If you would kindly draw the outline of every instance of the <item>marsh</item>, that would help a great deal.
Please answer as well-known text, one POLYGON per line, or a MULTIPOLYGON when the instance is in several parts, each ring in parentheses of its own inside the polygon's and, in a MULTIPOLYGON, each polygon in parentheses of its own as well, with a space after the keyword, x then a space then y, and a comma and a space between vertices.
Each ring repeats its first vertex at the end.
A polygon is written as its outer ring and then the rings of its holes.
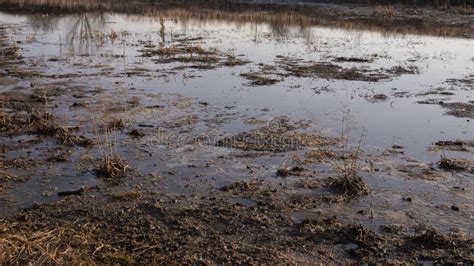
POLYGON ((452 7, 375 4, 229 1, 170 2, 0 0, 0 263, 115 263, 124 264, 153 263, 396 263, 473 263, 474 170, 473 19, 471 5, 452 2, 452 7))

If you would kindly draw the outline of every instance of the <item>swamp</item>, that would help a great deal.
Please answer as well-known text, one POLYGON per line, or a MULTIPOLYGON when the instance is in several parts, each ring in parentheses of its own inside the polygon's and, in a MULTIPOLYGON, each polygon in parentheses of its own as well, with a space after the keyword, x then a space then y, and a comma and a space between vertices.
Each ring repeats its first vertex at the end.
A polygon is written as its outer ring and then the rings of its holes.
POLYGON ((164 0, 135 1, 109 0, 0 0, 0 264, 302 264, 474 264, 474 3, 470 1, 380 1, 164 0))

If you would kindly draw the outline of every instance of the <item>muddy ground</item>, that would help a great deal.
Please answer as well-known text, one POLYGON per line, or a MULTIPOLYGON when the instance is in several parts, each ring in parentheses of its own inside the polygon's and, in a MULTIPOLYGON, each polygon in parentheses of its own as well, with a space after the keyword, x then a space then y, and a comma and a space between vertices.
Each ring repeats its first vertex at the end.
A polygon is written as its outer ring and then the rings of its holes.
MULTIPOLYGON (((408 147, 392 142, 388 148, 373 150, 359 141, 348 138, 349 126, 342 121, 340 134, 326 134, 313 119, 298 119, 284 115, 267 115, 271 110, 263 106, 254 112, 236 105, 220 105, 178 93, 144 90, 138 86, 139 80, 182 75, 184 80, 218 71, 252 64, 252 58, 223 49, 207 48, 199 38, 182 36, 165 39, 165 28, 157 29, 161 41, 156 43, 142 41, 134 47, 140 60, 148 60, 161 69, 153 71, 140 64, 119 73, 103 58, 121 58, 125 56, 115 53, 101 55, 103 61, 87 60, 81 64, 52 56, 45 62, 28 57, 20 48, 25 40, 15 39, 21 27, 5 24, 0 27, 0 82, 4 88, 0 92, 0 150, 0 207, 0 263, 115 263, 124 264, 147 263, 384 263, 433 263, 474 264, 472 181, 474 174, 473 139, 441 139, 431 145, 428 151, 444 154, 434 161, 427 162, 404 155, 408 147), (137 86, 123 82, 136 79, 137 86), (47 64, 59 64, 55 71, 47 64), (91 86, 90 80, 104 81, 91 86), (447 152, 456 152, 457 158, 447 152)), ((278 55, 269 63, 258 63, 234 76, 242 77, 241 86, 257 89, 301 78, 332 81, 379 82, 417 74, 419 68, 405 63, 379 68, 359 66, 379 58, 338 56, 317 62, 296 57, 278 55)), ((452 96, 449 91, 430 89, 417 96, 421 103, 431 103, 446 111, 446 117, 472 120, 472 101, 460 103, 438 99, 452 96)), ((397 90, 390 95, 379 93, 360 95, 370 104, 380 104, 405 95, 397 90)), ((472 76, 449 82, 460 83, 461 91, 472 90, 472 76)), ((105 43, 113 43, 126 34, 109 32, 101 37, 105 43)), ((472 30, 463 24, 461 32, 472 30)))

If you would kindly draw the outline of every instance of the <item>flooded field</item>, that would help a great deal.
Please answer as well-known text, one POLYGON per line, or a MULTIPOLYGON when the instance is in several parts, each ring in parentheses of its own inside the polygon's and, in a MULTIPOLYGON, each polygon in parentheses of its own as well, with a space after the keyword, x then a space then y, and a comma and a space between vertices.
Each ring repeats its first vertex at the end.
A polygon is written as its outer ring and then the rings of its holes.
MULTIPOLYGON (((25 1, 0 1, 0 248, 0 262, 93 263, 186 262, 190 263, 269 262, 358 262, 473 263, 474 169, 474 66, 473 15, 432 10, 414 9, 416 14, 439 14, 439 27, 429 27, 434 21, 402 27, 411 11, 400 8, 391 19, 383 6, 361 8, 359 15, 379 11, 383 24, 356 17, 333 20, 279 7, 267 10, 245 6, 215 8, 167 4, 101 5, 97 2, 25 1)), ((335 14, 346 12, 343 6, 321 5, 335 14)))

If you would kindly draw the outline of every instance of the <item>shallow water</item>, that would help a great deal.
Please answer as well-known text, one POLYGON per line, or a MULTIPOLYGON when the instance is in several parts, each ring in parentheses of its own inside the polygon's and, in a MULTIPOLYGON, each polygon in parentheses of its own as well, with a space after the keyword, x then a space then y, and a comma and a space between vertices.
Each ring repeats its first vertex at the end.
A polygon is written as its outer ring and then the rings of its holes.
MULTIPOLYGON (((446 38, 410 35, 399 36, 367 31, 354 31, 313 26, 303 28, 288 26, 277 32, 265 23, 184 19, 176 18, 164 18, 167 35, 204 38, 203 46, 232 51, 235 55, 242 55, 253 62, 247 66, 204 71, 191 71, 167 77, 136 78, 125 80, 123 86, 153 91, 178 93, 208 101, 214 105, 235 105, 241 108, 256 110, 269 107, 272 111, 267 116, 288 115, 297 119, 311 119, 331 134, 337 134, 342 118, 342 110, 349 110, 355 128, 354 135, 359 136, 362 129, 366 132, 365 143, 373 147, 388 148, 395 143, 406 146, 408 155, 428 161, 438 157, 426 153, 426 149, 437 140, 468 139, 472 136, 474 125, 466 119, 443 115, 445 110, 435 105, 422 105, 415 102, 430 97, 414 96, 435 88, 445 88, 455 93, 449 100, 465 102, 472 99, 472 88, 458 88, 445 82, 449 79, 462 79, 473 73, 474 67, 472 53, 474 42, 469 39, 446 38), (288 56, 317 61, 327 61, 340 56, 366 58, 376 53, 379 57, 372 63, 342 63, 348 66, 363 66, 371 69, 388 68, 395 66, 416 66, 420 74, 408 74, 385 81, 373 82, 303 78, 291 78, 271 86, 253 87, 245 86, 246 81, 238 75, 252 69, 258 69, 257 63, 272 64, 277 56, 288 56), (384 102, 372 103, 364 98, 374 94, 386 94, 390 98, 384 102), (410 96, 400 98, 392 96, 397 92, 405 92, 410 96), (329 92, 315 93, 323 88, 329 92)), ((115 14, 94 14, 68 15, 53 19, 54 26, 46 26, 27 15, 9 15, 2 12, 0 19, 1 23, 12 23, 24 26, 18 39, 34 38, 34 42, 21 44, 23 55, 49 67, 42 69, 51 73, 69 73, 68 65, 77 63, 104 64, 112 67, 115 74, 137 67, 148 69, 152 73, 166 67, 139 57, 140 41, 157 44, 160 39, 158 18, 115 14), (80 33, 73 27, 78 24, 89 24, 92 32, 108 33, 113 32, 128 34, 120 37, 113 43, 101 43, 97 40, 77 40, 80 33), (108 58, 106 54, 125 55, 121 59, 108 58), (56 63, 48 62, 49 58, 60 58, 66 61, 56 63)), ((94 79, 86 81, 92 86, 107 86, 107 80, 94 79)), ((80 70, 90 71, 87 65, 80 70)))
MULTIPOLYGON (((427 163, 436 162, 442 153, 427 151, 436 140, 473 139, 474 131, 473 120, 445 115, 445 109, 437 105, 418 104, 417 101, 442 97, 438 95, 420 96, 416 95, 437 88, 444 88, 455 94, 448 96, 451 102, 465 102, 473 100, 472 87, 452 85, 446 81, 452 79, 463 79, 474 72, 474 40, 468 39, 438 37, 324 27, 316 25, 275 25, 263 22, 227 20, 222 18, 164 16, 165 43, 180 38, 204 38, 198 43, 206 48, 213 47, 252 61, 249 65, 203 70, 195 69, 169 72, 175 65, 156 64, 149 58, 141 57, 139 51, 146 44, 158 44, 162 39, 160 17, 111 13, 89 13, 54 15, 0 13, 0 24, 19 26, 21 30, 12 32, 12 39, 23 41, 19 44, 26 62, 33 68, 48 74, 89 73, 96 76, 80 76, 67 81, 78 86, 131 89, 147 93, 163 93, 178 94, 196 98, 220 109, 230 108, 229 115, 241 118, 222 125, 222 130, 229 134, 239 133, 251 127, 242 123, 242 119, 255 117, 264 120, 283 115, 295 120, 311 120, 314 128, 330 136, 340 136, 343 119, 352 137, 352 143, 357 143, 362 134, 362 143, 368 153, 379 154, 396 144, 404 146, 404 156, 427 163), (273 85, 263 86, 247 86, 248 81, 238 75, 259 68, 258 64, 272 64, 280 56, 296 57, 306 61, 333 61, 335 57, 375 58, 371 63, 336 63, 343 66, 376 69, 400 66, 418 68, 419 74, 407 74, 375 82, 290 77, 273 85), (376 94, 385 94, 389 99, 375 103, 367 99, 376 94), (127 77, 126 73, 137 68, 146 70, 140 75, 127 77), (110 70, 109 77, 96 75, 98 68, 110 70), (115 39, 106 38, 113 32, 118 33, 115 39)), ((82 184, 96 185, 94 175, 89 172, 69 179, 52 177, 47 180, 33 179, 8 192, 8 197, 22 205, 37 201, 49 201, 57 198, 40 198, 38 191, 65 189, 82 184)), ((361 201, 358 206, 369 206, 376 199, 374 208, 396 210, 398 205, 391 206, 392 191, 411 193, 428 192, 438 188, 431 184, 414 180, 402 182, 392 176, 381 181, 374 177, 367 177, 375 188, 385 192, 361 201)), ((178 169, 189 176, 198 175, 201 170, 191 170, 186 167, 190 162, 198 163, 227 152, 213 148, 204 148, 181 157, 181 151, 168 151, 166 167, 178 169)), ((209 183, 208 176, 217 177, 216 186, 227 183, 229 173, 245 178, 244 163, 237 163, 220 172, 216 170, 194 180, 209 183)), ((444 194, 438 198, 428 194, 419 196, 431 200, 434 204, 446 201, 469 205, 472 201, 472 196, 444 194)), ((161 187, 177 193, 194 193, 193 189, 177 184, 182 181, 167 179, 161 187)), ((467 219, 440 221, 441 224, 467 226, 467 219)), ((454 178, 445 181, 442 186, 455 186, 467 182, 454 178)), ((144 170, 153 168, 153 162, 142 162, 144 170)), ((69 169, 47 169, 55 173, 65 173, 69 169)), ((239 199, 235 201, 245 205, 252 203, 239 199)), ((394 210, 390 217, 397 219, 398 212, 394 210)), ((265 165, 264 159, 256 164, 265 165)), ((425 213, 428 218, 436 214, 425 213)), ((458 153, 448 153, 450 157, 458 153)))

